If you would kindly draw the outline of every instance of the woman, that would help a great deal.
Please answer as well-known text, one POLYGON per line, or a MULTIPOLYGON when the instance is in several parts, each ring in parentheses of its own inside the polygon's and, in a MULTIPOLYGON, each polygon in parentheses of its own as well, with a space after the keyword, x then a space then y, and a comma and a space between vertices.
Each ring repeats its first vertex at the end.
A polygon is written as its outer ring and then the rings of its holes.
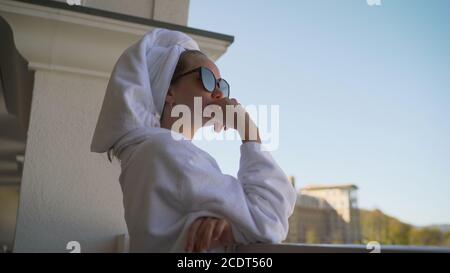
POLYGON ((210 155, 192 144, 191 140, 196 131, 207 123, 209 118, 198 117, 203 111, 194 111, 194 97, 202 99, 201 110, 210 105, 216 105, 224 109, 228 105, 238 105, 237 100, 228 98, 229 88, 215 64, 199 51, 198 45, 188 36, 179 32, 160 29, 155 29, 125 51, 119 59, 110 78, 91 146, 91 151, 115 155, 121 161, 121 174, 119 180, 122 188, 126 222, 130 236, 130 252, 224 251, 223 247, 233 243, 244 244, 262 242, 282 242, 288 233, 288 218, 292 213, 297 195, 286 176, 268 152, 262 150, 258 129, 247 113, 243 112, 245 119, 244 129, 227 122, 226 118, 216 125, 218 130, 225 125, 238 130, 242 138, 240 168, 237 177, 223 174, 216 162, 210 155), (193 113, 190 126, 174 127, 178 118, 172 117, 172 110, 178 105, 186 107, 193 113), (257 131, 256 137, 252 139, 249 134, 250 130, 257 131), (194 122, 198 118, 202 121, 194 122))

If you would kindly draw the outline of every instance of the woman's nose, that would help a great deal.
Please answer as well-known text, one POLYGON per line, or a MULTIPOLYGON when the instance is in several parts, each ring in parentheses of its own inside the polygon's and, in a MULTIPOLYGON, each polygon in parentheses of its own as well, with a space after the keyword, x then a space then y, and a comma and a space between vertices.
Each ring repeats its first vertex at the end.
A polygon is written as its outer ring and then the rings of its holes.
POLYGON ((221 91, 217 88, 212 92, 212 94, 211 95, 213 99, 222 99, 224 96, 223 92, 221 91))

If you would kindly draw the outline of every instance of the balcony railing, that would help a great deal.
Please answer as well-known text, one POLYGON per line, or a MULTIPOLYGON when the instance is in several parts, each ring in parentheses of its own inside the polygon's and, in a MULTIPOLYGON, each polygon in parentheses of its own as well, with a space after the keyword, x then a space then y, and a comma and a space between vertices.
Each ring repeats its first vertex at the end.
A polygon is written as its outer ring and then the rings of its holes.
MULTIPOLYGON (((226 251, 228 253, 450 253, 450 247, 409 246, 379 245, 379 249, 377 249, 375 244, 362 245, 358 244, 312 244, 290 243, 286 243, 284 244, 262 244, 240 245, 236 245, 232 247, 228 247, 226 251)), ((124 253, 129 252, 129 237, 126 233, 121 235, 117 236, 117 251, 124 253)))
POLYGON ((404 246, 382 245, 377 249, 374 245, 369 246, 363 245, 352 245, 330 244, 254 244, 252 245, 238 245, 231 249, 230 252, 239 253, 450 253, 450 248, 446 247, 411 246, 404 246))

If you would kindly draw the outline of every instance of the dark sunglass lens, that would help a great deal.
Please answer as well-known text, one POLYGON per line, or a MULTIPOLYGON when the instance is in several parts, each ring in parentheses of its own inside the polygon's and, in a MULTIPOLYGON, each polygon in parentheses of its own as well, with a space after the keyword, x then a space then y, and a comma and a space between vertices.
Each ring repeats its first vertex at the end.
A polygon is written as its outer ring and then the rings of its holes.
POLYGON ((201 74, 204 87, 207 91, 212 92, 214 91, 216 82, 214 74, 209 69, 202 67, 201 70, 201 74))
POLYGON ((230 90, 230 86, 229 86, 228 82, 224 81, 226 80, 221 79, 219 82, 219 88, 222 92, 225 97, 229 97, 230 90))

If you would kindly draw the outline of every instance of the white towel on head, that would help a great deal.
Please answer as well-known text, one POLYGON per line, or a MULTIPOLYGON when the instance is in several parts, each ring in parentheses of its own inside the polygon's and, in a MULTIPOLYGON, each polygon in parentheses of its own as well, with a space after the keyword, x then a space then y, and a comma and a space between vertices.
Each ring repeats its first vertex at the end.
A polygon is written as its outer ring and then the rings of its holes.
POLYGON ((145 139, 148 131, 155 127, 160 127, 160 119, 169 85, 180 55, 185 49, 199 50, 198 44, 191 38, 181 32, 162 29, 156 29, 145 34, 143 38, 126 50, 119 58, 111 75, 107 88, 101 110, 91 144, 91 151, 100 153, 107 152, 114 144, 116 153, 120 153, 123 148, 131 144, 138 143, 145 139))

